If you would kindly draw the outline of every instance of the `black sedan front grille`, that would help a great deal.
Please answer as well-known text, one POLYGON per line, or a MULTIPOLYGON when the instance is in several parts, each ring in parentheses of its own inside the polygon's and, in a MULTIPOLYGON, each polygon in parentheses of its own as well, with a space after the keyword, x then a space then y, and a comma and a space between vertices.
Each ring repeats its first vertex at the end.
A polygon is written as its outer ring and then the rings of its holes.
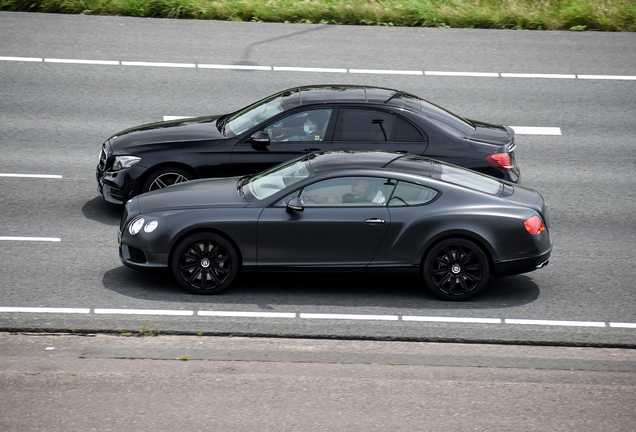
POLYGON ((106 169, 108 158, 107 152, 105 146, 106 148, 106 144, 104 144, 101 150, 99 158, 99 162, 98 167, 99 171, 104 172, 106 169))

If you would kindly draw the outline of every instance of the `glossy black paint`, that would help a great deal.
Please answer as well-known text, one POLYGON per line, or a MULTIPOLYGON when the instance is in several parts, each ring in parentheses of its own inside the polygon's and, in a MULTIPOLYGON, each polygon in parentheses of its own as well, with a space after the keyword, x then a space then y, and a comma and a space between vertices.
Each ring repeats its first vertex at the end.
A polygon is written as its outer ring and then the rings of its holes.
MULTIPOLYGON (((335 149, 361 149, 384 150, 422 155, 458 165, 516 183, 520 181, 520 172, 515 160, 515 140, 512 128, 464 119, 416 97, 396 90, 358 86, 313 86, 290 89, 265 99, 280 98, 280 112, 237 133, 227 129, 227 121, 246 109, 229 114, 155 123, 124 130, 112 136, 104 142, 96 172, 98 190, 108 202, 120 204, 148 189, 147 180, 153 178, 158 171, 167 167, 180 169, 191 179, 234 176, 256 173, 303 154, 315 151, 335 149), (318 110, 331 110, 331 116, 318 141, 275 141, 264 132, 284 120, 289 123, 295 114, 318 110), (509 155, 512 167, 504 168, 493 165, 484 158, 497 153, 509 155), (133 156, 141 159, 136 165, 119 169, 114 168, 115 157, 133 156), (370 136, 352 137, 352 131, 361 133, 370 127, 383 129, 387 141, 370 136), (442 126, 440 120, 450 120, 457 129, 442 126), (366 125, 364 113, 370 113, 372 121, 366 125)), ((285 130, 296 129, 302 132, 302 124, 285 124, 285 130)))
POLYGON ((178 243, 194 233, 209 232, 224 237, 236 250, 241 271, 344 271, 393 270, 422 272, 424 259, 435 246, 449 239, 464 239, 477 246, 488 259, 487 270, 490 275, 498 277, 532 271, 548 262, 552 246, 546 205, 540 194, 534 190, 422 157, 385 152, 341 150, 313 153, 282 166, 306 163, 311 171, 307 176, 263 199, 249 193, 242 195, 245 178, 235 177, 192 181, 141 195, 130 200, 126 205, 119 232, 121 261, 127 266, 138 269, 168 268, 178 243), (308 203, 303 196, 310 188, 332 181, 351 178, 379 180, 388 200, 358 205, 308 203), (405 205, 395 200, 402 185, 425 191, 431 195, 419 204, 405 205), (141 231, 133 236, 129 230, 132 221, 140 217, 158 222, 158 228, 150 233, 141 231), (545 231, 532 236, 524 226, 524 221, 538 215, 546 226, 545 231), (451 169, 460 174, 469 187, 447 181, 451 169), (479 182, 486 182, 491 192, 473 189, 479 182))

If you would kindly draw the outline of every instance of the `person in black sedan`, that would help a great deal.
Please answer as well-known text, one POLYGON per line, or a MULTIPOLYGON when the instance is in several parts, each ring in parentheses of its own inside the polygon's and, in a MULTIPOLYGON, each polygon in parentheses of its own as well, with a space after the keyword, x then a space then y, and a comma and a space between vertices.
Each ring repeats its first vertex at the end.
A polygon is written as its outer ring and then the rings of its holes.
POLYGON ((324 137, 324 130, 329 118, 328 114, 325 111, 317 110, 309 113, 303 126, 303 129, 306 135, 296 136, 290 137, 284 141, 321 141, 324 137))

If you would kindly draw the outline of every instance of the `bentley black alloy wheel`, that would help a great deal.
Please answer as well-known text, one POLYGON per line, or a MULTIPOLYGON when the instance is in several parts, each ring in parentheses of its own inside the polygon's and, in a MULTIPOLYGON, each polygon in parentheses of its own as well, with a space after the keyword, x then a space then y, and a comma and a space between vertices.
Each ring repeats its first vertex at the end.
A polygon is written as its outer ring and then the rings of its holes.
POLYGON ((481 248, 471 241, 460 238, 444 240, 433 247, 426 256, 422 270, 422 275, 427 288, 438 296, 447 300, 465 300, 472 297, 482 290, 488 281, 489 273, 489 260, 481 248))
POLYGON ((223 237, 217 234, 204 232, 190 235, 181 241, 176 247, 171 260, 171 268, 173 275, 179 284, 188 291, 199 294, 215 294, 227 288, 236 277, 238 270, 238 256, 233 246, 223 237))

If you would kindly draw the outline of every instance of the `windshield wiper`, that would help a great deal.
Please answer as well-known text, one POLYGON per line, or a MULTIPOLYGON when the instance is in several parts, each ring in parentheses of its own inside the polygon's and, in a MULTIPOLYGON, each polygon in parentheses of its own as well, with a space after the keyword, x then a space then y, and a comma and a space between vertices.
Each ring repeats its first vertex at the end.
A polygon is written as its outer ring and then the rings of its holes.
POLYGON ((227 120, 230 117, 227 114, 222 116, 217 119, 217 124, 216 122, 217 129, 225 135, 225 127, 227 120))
POLYGON ((246 175, 242 177, 237 181, 237 190, 244 200, 245 198, 245 194, 243 190, 243 186, 247 180, 251 177, 250 175, 246 175))

